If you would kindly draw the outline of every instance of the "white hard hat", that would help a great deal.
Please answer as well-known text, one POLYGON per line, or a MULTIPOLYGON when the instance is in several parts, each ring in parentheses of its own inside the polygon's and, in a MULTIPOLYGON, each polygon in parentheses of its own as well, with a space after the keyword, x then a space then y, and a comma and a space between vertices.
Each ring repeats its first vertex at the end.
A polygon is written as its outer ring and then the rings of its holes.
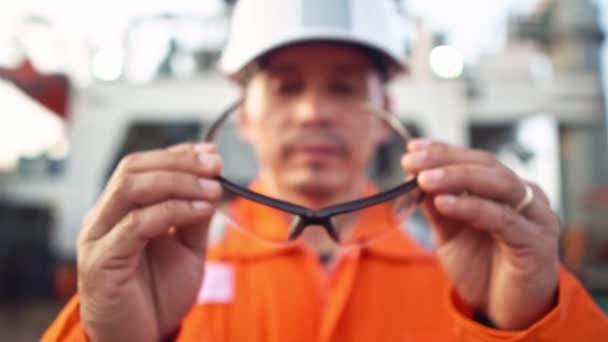
POLYGON ((247 66, 261 56, 277 48, 291 44, 310 41, 335 41, 356 44, 380 53, 387 61, 387 72, 389 77, 405 69, 406 41, 396 4, 391 0, 239 0, 234 9, 228 41, 219 62, 219 70, 233 79, 247 66))

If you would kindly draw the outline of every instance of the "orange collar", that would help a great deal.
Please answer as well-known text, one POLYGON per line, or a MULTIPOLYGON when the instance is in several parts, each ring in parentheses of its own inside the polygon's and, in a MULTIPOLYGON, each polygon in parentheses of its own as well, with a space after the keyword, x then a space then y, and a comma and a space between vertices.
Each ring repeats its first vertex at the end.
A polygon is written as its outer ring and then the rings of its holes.
MULTIPOLYGON (((392 213, 391 203, 387 202, 362 211, 353 230, 353 237, 359 240, 365 240, 371 236, 375 236, 371 241, 360 247, 355 247, 363 252, 388 258, 406 259, 417 258, 432 258, 431 254, 415 242, 406 234, 402 223, 396 221, 392 213), (389 224, 393 229, 377 238, 379 227, 385 227, 389 224)), ((246 222, 248 230, 253 232, 257 236, 263 236, 268 239, 284 239, 288 233, 290 222, 289 215, 273 208, 244 199, 238 198, 231 203, 231 213, 236 222, 246 222)), ((253 238, 233 229, 228 229, 221 242, 210 251, 220 259, 243 259, 264 257, 306 249, 303 242, 299 241, 288 245, 279 247, 253 238)), ((261 181, 257 180, 250 184, 249 188, 259 193, 267 193, 261 181)), ((364 195, 368 196, 377 192, 377 188, 369 181, 364 190, 364 195)))

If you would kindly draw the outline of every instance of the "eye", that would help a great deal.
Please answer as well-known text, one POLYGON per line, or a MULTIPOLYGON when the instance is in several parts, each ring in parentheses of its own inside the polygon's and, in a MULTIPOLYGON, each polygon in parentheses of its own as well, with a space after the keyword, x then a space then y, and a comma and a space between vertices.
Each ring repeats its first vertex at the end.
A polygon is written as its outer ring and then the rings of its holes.
POLYGON ((280 82, 278 85, 276 90, 279 95, 284 96, 292 96, 297 94, 301 92, 303 88, 303 84, 301 82, 293 81, 286 81, 284 82, 280 82))
POLYGON ((348 82, 332 82, 329 87, 331 92, 336 95, 344 96, 353 95, 357 93, 358 89, 352 84, 348 82))

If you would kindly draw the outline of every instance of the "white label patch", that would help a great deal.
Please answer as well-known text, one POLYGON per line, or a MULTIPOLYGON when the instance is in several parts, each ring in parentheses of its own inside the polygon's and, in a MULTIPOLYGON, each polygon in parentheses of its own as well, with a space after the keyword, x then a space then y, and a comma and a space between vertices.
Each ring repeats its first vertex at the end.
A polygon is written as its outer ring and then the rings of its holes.
POLYGON ((205 271, 202 284, 198 294, 198 303, 204 303, 226 304, 232 302, 234 295, 234 269, 229 263, 211 262, 207 262, 205 266, 205 271))

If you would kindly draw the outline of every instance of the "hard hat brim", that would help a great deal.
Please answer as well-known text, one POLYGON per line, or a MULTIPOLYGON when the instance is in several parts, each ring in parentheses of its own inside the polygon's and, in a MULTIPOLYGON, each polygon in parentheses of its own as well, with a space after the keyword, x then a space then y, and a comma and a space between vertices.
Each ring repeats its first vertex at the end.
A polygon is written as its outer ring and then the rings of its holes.
POLYGON ((222 55, 218 64, 219 71, 226 76, 233 79, 239 79, 238 75, 247 66, 261 57, 273 51, 298 44, 322 41, 340 43, 359 46, 373 50, 387 59, 387 75, 389 79, 400 73, 407 72, 407 66, 405 61, 401 59, 403 51, 390 51, 385 46, 381 46, 372 39, 367 39, 366 37, 356 36, 349 32, 338 30, 334 31, 330 31, 326 29, 320 30, 310 30, 300 31, 299 32, 283 34, 279 37, 274 37, 265 44, 258 44, 256 49, 251 49, 249 54, 238 54, 230 53, 231 46, 227 46, 222 55))

